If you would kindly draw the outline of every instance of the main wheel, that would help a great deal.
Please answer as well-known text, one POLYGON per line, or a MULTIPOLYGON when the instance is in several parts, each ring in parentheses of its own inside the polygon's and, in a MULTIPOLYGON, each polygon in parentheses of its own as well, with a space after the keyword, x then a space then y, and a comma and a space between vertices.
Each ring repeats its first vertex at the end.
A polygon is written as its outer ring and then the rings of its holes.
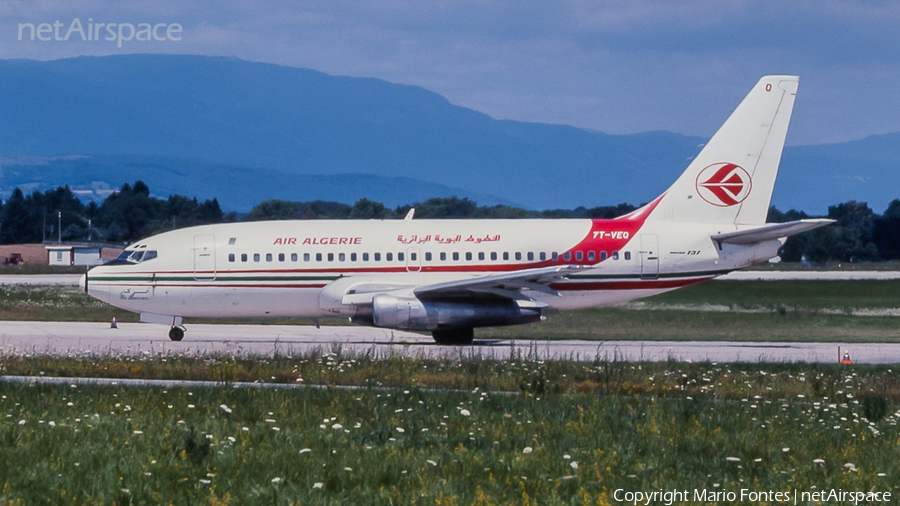
POLYGON ((182 341, 184 334, 184 330, 179 327, 172 327, 169 332, 169 336, 170 340, 175 341, 182 341))
POLYGON ((456 329, 436 330, 432 331, 433 338, 437 344, 446 345, 468 345, 473 342, 474 334, 474 328, 454 328, 456 329))

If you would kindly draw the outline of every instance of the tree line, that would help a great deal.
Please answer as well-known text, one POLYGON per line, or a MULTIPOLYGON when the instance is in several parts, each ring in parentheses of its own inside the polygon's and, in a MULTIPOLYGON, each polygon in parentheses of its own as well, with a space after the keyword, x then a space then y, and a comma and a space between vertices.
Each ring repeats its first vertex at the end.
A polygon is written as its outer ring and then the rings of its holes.
MULTIPOLYGON (((99 204, 93 201, 85 204, 66 186, 42 192, 34 191, 27 195, 17 187, 8 200, 0 203, 0 244, 38 243, 47 240, 129 243, 164 231, 196 225, 240 221, 299 219, 401 219, 414 207, 416 218, 431 219, 615 218, 633 211, 639 207, 624 203, 614 206, 536 211, 506 205, 480 206, 469 198, 438 197, 391 209, 380 202, 362 198, 352 205, 327 201, 298 202, 279 200, 268 200, 260 203, 243 217, 233 212, 224 214, 216 198, 201 201, 176 194, 164 199, 151 196, 149 187, 140 180, 131 185, 126 184, 99 204)), ((830 261, 900 260, 900 200, 895 199, 881 215, 877 214, 864 202, 850 201, 829 207, 826 217, 837 220, 835 224, 790 238, 780 254, 785 261, 807 260, 822 263, 830 261)), ((794 209, 783 212, 771 206, 767 222, 777 223, 815 217, 794 209)))

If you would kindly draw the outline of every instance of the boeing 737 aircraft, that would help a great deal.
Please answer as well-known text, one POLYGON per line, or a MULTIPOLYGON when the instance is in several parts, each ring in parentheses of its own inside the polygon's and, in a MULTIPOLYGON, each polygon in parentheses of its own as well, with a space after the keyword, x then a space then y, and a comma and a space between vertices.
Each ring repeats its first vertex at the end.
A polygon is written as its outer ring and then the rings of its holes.
POLYGON ((796 76, 768 76, 761 79, 668 191, 636 211, 616 219, 458 220, 406 220, 246 222, 193 227, 160 234, 131 244, 116 260, 90 270, 80 283, 88 294, 115 306, 141 314, 141 321, 170 325, 169 338, 179 342, 184 336, 182 317, 242 318, 273 317, 348 317, 354 323, 392 329, 430 331, 439 344, 471 344, 475 327, 538 323, 548 312, 601 306, 645 297, 706 280, 776 256, 788 236, 829 224, 832 220, 803 220, 780 224, 765 223, 799 80, 796 76))

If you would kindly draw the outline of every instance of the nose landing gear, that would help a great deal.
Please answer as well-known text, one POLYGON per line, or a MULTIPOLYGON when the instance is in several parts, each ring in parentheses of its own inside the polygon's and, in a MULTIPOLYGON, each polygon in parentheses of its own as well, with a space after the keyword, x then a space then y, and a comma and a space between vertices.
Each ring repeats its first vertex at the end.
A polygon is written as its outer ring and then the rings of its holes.
POLYGON ((168 335, 171 341, 182 341, 186 328, 182 326, 174 326, 171 327, 168 335))

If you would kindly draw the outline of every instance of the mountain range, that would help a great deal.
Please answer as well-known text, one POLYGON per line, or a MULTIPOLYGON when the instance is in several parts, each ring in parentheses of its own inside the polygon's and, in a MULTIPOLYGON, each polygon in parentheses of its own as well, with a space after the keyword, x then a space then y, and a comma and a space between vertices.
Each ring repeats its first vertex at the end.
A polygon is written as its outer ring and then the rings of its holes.
MULTIPOLYGON (((44 61, 0 59, 0 198, 17 186, 35 190, 69 183, 87 198, 97 198, 126 182, 143 179, 157 196, 175 193, 202 198, 217 197, 225 209, 244 210, 265 199, 354 201, 362 196, 394 206, 434 196, 458 195, 486 204, 512 204, 533 209, 566 208, 649 201, 667 188, 699 150, 706 139, 661 131, 619 136, 566 126, 499 120, 453 104, 431 90, 373 79, 334 76, 311 70, 219 57, 180 55, 121 55, 44 61)), ((900 135, 896 133, 837 144, 786 147, 773 201, 776 206, 820 213, 832 204, 852 199, 869 202, 878 213, 900 194, 895 173, 900 164, 900 135)))

